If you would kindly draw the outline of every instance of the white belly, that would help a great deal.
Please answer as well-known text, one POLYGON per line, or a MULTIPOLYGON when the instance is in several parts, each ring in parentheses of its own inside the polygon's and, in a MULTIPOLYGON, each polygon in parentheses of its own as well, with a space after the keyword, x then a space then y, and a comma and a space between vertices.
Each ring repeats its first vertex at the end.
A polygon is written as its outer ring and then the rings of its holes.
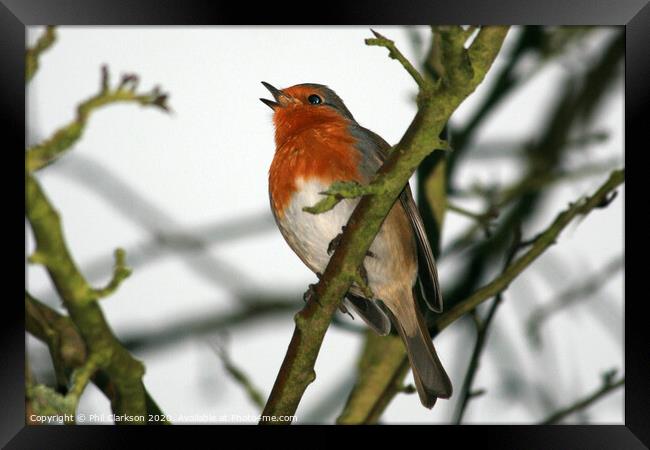
POLYGON ((330 242, 341 233, 343 227, 347 222, 359 199, 343 200, 331 210, 320 214, 313 214, 302 211, 303 207, 314 205, 325 197, 319 193, 326 190, 328 185, 314 180, 306 182, 299 180, 297 184, 298 189, 293 195, 288 206, 285 208, 283 216, 279 221, 283 234, 291 247, 312 270, 319 273, 323 272, 330 258, 327 249, 330 242))
MULTIPOLYGON (((319 194, 327 189, 328 185, 315 181, 298 182, 298 190, 294 193, 279 222, 283 235, 291 247, 311 270, 323 274, 331 256, 327 252, 330 242, 341 233, 342 227, 346 225, 359 200, 355 199, 342 200, 332 210, 319 214, 312 214, 301 210, 306 206, 313 206, 325 197, 319 194)), ((400 240, 387 235, 387 230, 384 224, 370 247, 371 256, 366 257, 364 262, 369 286, 378 297, 387 300, 396 295, 390 293, 396 290, 403 294, 403 289, 410 289, 415 282, 417 275, 417 261, 404 247, 400 240), (403 286, 395 281, 403 276, 406 271, 410 275, 403 286)), ((415 251, 415 242, 411 250, 415 251)))

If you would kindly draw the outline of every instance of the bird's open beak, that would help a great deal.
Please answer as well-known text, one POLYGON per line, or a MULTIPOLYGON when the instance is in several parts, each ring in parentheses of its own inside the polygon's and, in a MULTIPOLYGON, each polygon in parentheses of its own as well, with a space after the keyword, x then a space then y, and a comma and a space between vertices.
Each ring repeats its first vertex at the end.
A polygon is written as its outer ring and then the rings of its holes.
POLYGON ((261 101, 272 109, 274 110, 280 106, 284 106, 289 103, 292 99, 281 91, 265 81, 260 82, 267 88, 274 97, 275 101, 270 100, 268 99, 260 98, 261 101))

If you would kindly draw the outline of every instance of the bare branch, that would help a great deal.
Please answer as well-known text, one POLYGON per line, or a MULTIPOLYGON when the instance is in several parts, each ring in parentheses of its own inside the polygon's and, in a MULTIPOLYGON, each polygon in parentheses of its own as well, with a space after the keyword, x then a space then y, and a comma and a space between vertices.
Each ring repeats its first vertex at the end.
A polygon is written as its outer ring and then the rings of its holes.
POLYGON ((548 304, 540 306, 533 311, 527 321, 526 329, 529 337, 536 345, 541 344, 540 328, 547 319, 552 315, 574 304, 582 299, 591 298, 590 295, 598 291, 605 284, 610 281, 613 275, 623 268, 624 261, 622 256, 617 256, 596 273, 592 275, 586 280, 578 285, 571 288, 560 294, 555 300, 548 304))
POLYGON ((623 387, 625 383, 625 379, 624 377, 614 382, 614 377, 617 371, 614 369, 603 375, 603 384, 598 390, 584 398, 567 407, 555 412, 539 423, 542 425, 555 424, 561 421, 568 416, 578 411, 585 409, 609 393, 620 387, 623 387))
POLYGON ((56 131, 54 135, 42 143, 29 148, 26 153, 26 168, 27 172, 33 172, 51 163, 69 149, 81 138, 88 120, 92 113, 105 105, 122 102, 139 104, 146 107, 151 106, 159 108, 165 111, 169 111, 167 104, 168 95, 163 93, 156 87, 145 93, 139 93, 135 91, 137 84, 137 77, 133 75, 124 75, 115 89, 110 89, 108 73, 106 66, 102 67, 101 87, 100 92, 82 103, 78 106, 75 120, 56 131))
POLYGON ((34 46, 27 49, 26 54, 26 61, 25 72, 26 82, 30 82, 33 77, 39 68, 39 59, 41 54, 53 45, 56 39, 56 32, 54 26, 47 26, 43 34, 39 38, 34 46))
POLYGON ((554 222, 543 232, 537 236, 531 249, 509 266, 504 273, 491 282, 479 289, 473 294, 439 317, 436 323, 439 330, 443 329, 461 316, 469 312, 482 302, 507 288, 511 281, 515 278, 547 249, 556 242, 557 237, 574 218, 585 215, 597 208, 608 195, 624 182, 624 169, 613 172, 605 183, 591 196, 571 204, 568 209, 558 215, 554 222))
POLYGON ((264 407, 265 398, 259 389, 255 386, 253 384, 249 377, 243 370, 236 366, 231 359, 226 347, 226 342, 213 341, 211 346, 223 364, 225 370, 230 374, 234 381, 242 387, 249 398, 253 403, 261 409, 264 407))
POLYGON ((396 60, 400 63, 416 82, 420 89, 429 89, 429 83, 410 62, 397 48, 394 42, 375 31, 371 29, 371 32, 374 34, 375 38, 369 38, 365 40, 366 45, 373 46, 380 46, 389 50, 389 57, 396 60))
POLYGON ((114 251, 115 263, 114 270, 112 278, 104 288, 98 289, 93 289, 94 293, 97 298, 103 298, 110 295, 118 288, 122 281, 130 276, 132 272, 125 262, 126 254, 124 250, 119 248, 114 251))
MULTIPOLYGON (((484 319, 479 318, 477 308, 472 311, 477 334, 475 345, 461 390, 454 423, 459 424, 461 423, 469 401, 479 395, 473 388, 474 380, 479 368, 481 356, 486 344, 488 331, 498 308, 502 300, 503 292, 499 292, 493 301, 484 319)), ((504 270, 508 268, 521 246, 521 230, 517 227, 511 248, 508 252, 506 258, 504 265, 504 270)))

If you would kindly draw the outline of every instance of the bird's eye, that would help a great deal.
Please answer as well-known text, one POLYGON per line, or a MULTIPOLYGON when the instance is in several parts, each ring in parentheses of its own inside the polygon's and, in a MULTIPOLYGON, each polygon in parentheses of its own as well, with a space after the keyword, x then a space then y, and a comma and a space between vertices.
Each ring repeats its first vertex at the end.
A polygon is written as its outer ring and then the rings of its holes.
POLYGON ((308 97, 308 99, 309 103, 314 105, 321 104, 322 102, 322 98, 317 95, 313 94, 308 97))

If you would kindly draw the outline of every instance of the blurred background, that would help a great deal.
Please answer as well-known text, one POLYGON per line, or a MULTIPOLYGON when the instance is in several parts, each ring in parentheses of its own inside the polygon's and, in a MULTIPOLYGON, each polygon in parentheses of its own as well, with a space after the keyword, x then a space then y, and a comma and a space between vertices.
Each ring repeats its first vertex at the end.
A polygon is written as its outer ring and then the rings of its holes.
MULTIPOLYGON (((274 150, 271 111, 257 99, 268 95, 260 80, 281 87, 307 82, 327 84, 339 94, 359 122, 395 145, 415 114, 415 85, 405 70, 381 49, 364 45, 370 27, 57 27, 57 43, 41 56, 40 69, 28 87, 27 145, 40 142, 73 118, 77 104, 99 91, 101 64, 106 64, 115 81, 122 73, 137 73, 143 90, 158 85, 168 94, 172 114, 128 104, 108 106, 93 115, 80 142, 59 160, 36 174, 50 199, 61 214, 67 243, 83 274, 96 286, 110 280, 114 248, 123 247, 134 274, 100 304, 117 337, 146 365, 145 385, 162 410, 171 416, 209 414, 223 417, 259 415, 260 409, 224 365, 224 360, 244 372, 265 400, 269 394, 293 331, 293 314, 303 306, 302 294, 315 278, 284 242, 273 221, 268 204, 267 175, 274 150)), ((505 221, 516 216, 526 239, 543 230, 568 203, 594 191, 614 168, 623 167, 623 28, 582 27, 513 27, 487 79, 455 113, 448 128, 455 154, 451 155, 450 203, 479 214, 496 205, 500 213, 485 236, 485 222, 449 210, 446 215, 438 264, 445 302, 461 299, 502 271, 505 221)), ((623 187, 613 203, 568 226, 554 246, 509 286, 492 326, 474 386, 486 392, 469 403, 462 423, 530 424, 597 390, 611 368, 623 375, 623 187)), ((316 365, 317 379, 307 390, 297 414, 297 423, 333 423, 355 382, 356 364, 364 339, 362 322, 339 314, 327 334, 316 365)), ((474 346, 475 332, 471 320, 460 320, 435 338, 437 349, 458 393, 474 346)), ((384 412, 381 423, 452 423, 458 397, 439 402, 432 411, 422 408, 416 395, 399 394, 384 412)), ((372 28, 393 40, 408 58, 423 65, 431 42, 428 27, 376 27, 372 28)), ((623 423, 623 389, 619 389, 567 419, 566 423, 623 423)), ((60 299, 41 265, 27 265, 27 288, 33 296, 63 313, 60 299)), ((39 383, 56 384, 47 347, 27 334, 30 367, 39 383)), ((110 402, 91 384, 82 397, 79 412, 110 414, 110 402)), ((31 46, 44 28, 29 28, 26 42, 31 46)), ((27 255, 35 248, 26 222, 27 255)))

